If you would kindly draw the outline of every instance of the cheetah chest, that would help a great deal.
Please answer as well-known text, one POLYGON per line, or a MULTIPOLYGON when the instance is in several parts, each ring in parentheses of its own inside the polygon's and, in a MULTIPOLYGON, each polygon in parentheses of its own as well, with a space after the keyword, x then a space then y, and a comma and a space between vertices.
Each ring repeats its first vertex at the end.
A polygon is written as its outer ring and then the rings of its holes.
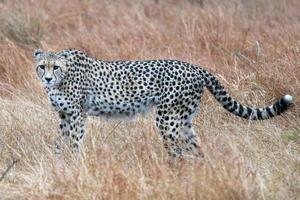
POLYGON ((53 89, 48 92, 48 100, 57 112, 58 111, 62 111, 67 112, 65 113, 71 112, 72 107, 71 105, 71 101, 66 98, 60 91, 56 89, 53 89))

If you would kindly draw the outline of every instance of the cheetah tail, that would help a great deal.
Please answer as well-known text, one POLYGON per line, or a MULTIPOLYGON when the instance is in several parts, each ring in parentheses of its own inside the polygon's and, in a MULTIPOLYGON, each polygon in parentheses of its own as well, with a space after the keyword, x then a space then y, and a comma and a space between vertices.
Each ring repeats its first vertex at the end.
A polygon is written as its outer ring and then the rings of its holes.
POLYGON ((278 101, 272 105, 264 108, 254 108, 242 105, 236 101, 226 92, 224 88, 219 82, 213 75, 209 73, 207 77, 206 79, 205 77, 205 84, 209 91, 213 94, 216 99, 225 109, 234 114, 238 116, 246 119, 255 120, 262 120, 274 117, 274 116, 279 115, 288 109, 293 103, 293 97, 290 95, 286 95, 283 97, 278 101))

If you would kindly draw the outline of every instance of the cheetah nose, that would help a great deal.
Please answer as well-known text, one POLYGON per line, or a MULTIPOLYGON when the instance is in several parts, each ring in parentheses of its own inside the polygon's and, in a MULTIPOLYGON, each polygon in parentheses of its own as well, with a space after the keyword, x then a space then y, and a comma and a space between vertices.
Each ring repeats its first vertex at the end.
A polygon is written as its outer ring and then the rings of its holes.
POLYGON ((50 77, 45 77, 45 79, 48 83, 49 82, 53 79, 51 77, 49 78, 50 77))

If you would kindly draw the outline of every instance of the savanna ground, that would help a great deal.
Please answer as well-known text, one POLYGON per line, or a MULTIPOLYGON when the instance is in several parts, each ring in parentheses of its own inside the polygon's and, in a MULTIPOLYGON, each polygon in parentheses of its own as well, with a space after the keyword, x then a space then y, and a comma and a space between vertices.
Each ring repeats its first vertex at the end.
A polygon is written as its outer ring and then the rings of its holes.
POLYGON ((299 105, 300 81, 300 0, 230 0, 226 1, 192 0, 125 0, 102 1, 74 0, 31 1, 1 0, 0 6, 0 199, 296 199, 300 197, 300 109, 299 105), (47 50, 59 50, 72 47, 81 49, 102 60, 125 59, 150 59, 167 58, 183 60, 203 66, 218 76, 231 95, 244 104, 259 106, 270 104, 283 95, 288 93, 294 96, 295 105, 283 115, 267 121, 252 122, 235 117, 223 109, 207 91, 204 97, 199 114, 193 122, 206 158, 203 162, 182 162, 179 166, 170 165, 168 158, 154 124, 153 112, 145 117, 139 117, 132 121, 107 121, 96 118, 89 118, 82 157, 67 159, 62 165, 61 170, 57 170, 53 153, 53 141, 58 131, 58 118, 48 103, 46 96, 36 75, 32 53, 38 47, 47 50))

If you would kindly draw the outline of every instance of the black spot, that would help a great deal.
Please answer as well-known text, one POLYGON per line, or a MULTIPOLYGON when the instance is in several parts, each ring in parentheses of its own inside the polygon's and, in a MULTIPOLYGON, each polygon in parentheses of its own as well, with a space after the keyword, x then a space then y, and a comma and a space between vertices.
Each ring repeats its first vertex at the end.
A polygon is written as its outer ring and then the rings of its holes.
POLYGON ((226 95, 226 91, 223 90, 219 92, 219 95, 226 95))
POLYGON ((268 115, 268 116, 273 117, 274 117, 274 114, 272 113, 270 108, 268 107, 266 108, 268 115))
POLYGON ((258 109, 256 109, 257 113, 257 117, 258 119, 262 119, 262 112, 258 109))
POLYGON ((240 117, 241 116, 242 116, 244 111, 243 106, 240 105, 239 108, 238 112, 240 117))
POLYGON ((247 107, 247 115, 250 116, 252 115, 252 109, 249 107, 247 107))

